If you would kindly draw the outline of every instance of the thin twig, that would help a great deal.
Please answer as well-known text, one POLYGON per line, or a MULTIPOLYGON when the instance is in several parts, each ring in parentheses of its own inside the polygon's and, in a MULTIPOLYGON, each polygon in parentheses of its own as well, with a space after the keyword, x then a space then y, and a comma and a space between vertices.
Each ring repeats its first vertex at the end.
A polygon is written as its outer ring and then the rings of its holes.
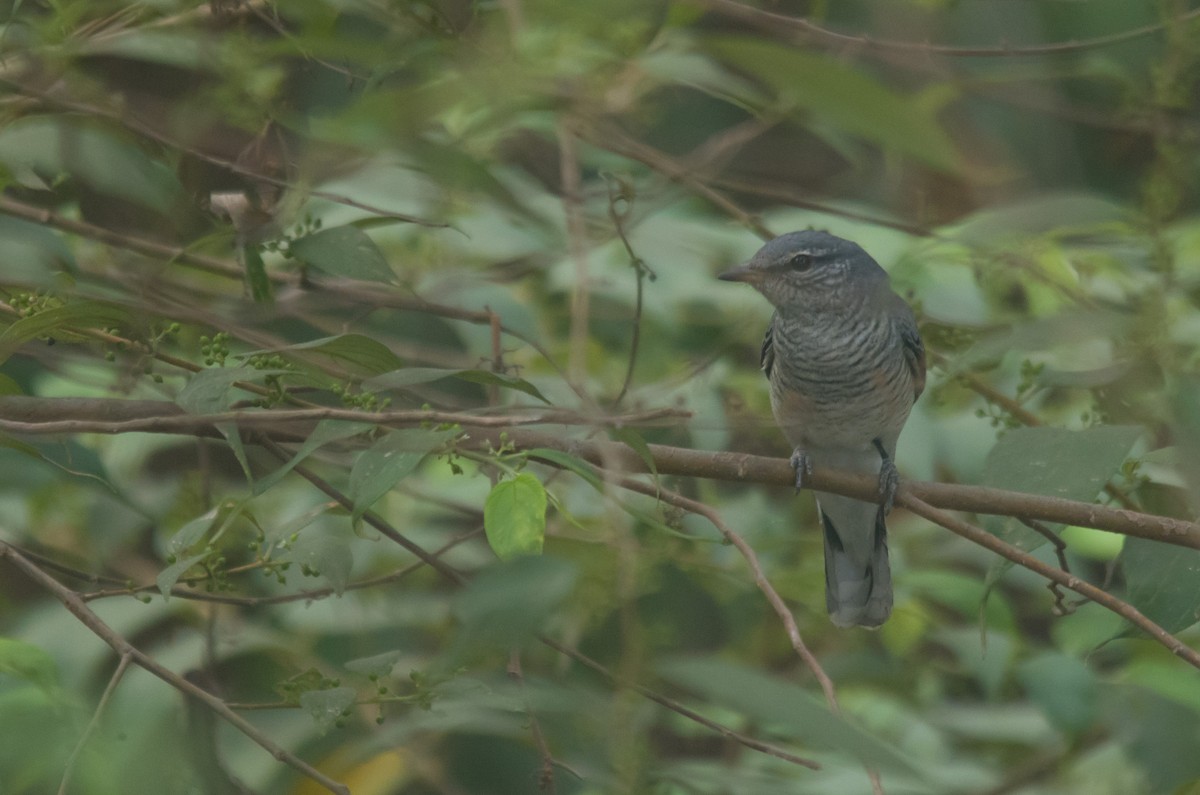
POLYGON ((103 621, 71 590, 62 585, 21 554, 17 549, 6 542, 0 540, 0 557, 6 557, 30 579, 53 594, 78 620, 122 657, 129 656, 140 667, 159 678, 179 691, 197 699, 252 740, 278 760, 292 767, 337 795, 350 795, 349 788, 325 775, 304 761, 274 742, 253 725, 232 710, 220 699, 175 673, 136 648, 103 621))
POLYGON ((574 282, 570 305, 569 358, 568 371, 573 382, 582 384, 586 381, 588 344, 590 335, 589 309, 590 299, 590 286, 587 235, 583 212, 582 180, 578 149, 578 137, 571 121, 563 121, 558 132, 562 189, 562 199, 566 220, 569 252, 574 265, 574 282))
MULTIPOLYGON (((1067 546, 1061 537, 1051 531, 1044 523, 1031 519, 1018 517, 1021 522, 1045 538, 1054 547, 1061 570, 1065 573, 1070 574, 1068 563, 1065 553, 1067 546)), ((1055 603, 1052 609, 1055 615, 1063 616, 1074 612, 1074 607, 1067 604, 1060 585, 1055 581, 1050 581, 1047 586, 1055 598, 1055 603)))
POLYGON ((62 779, 58 791, 58 795, 66 795, 75 766, 86 743, 98 726, 101 716, 133 658, 130 653, 122 653, 119 658, 118 664, 99 700, 92 717, 66 762, 62 779))
POLYGON ((903 51, 923 54, 966 58, 973 57, 1000 57, 1057 55, 1104 47, 1160 32, 1171 26, 1181 24, 1200 16, 1200 9, 1195 9, 1164 21, 1094 38, 1037 45, 1014 45, 1006 43, 986 47, 931 44, 927 42, 903 41, 877 38, 873 36, 844 34, 821 26, 807 19, 766 11, 732 0, 691 0, 691 1, 730 18, 753 24, 774 34, 783 29, 857 49, 903 51))
POLYGON ((931 505, 914 495, 907 485, 902 483, 896 497, 897 504, 1015 563, 1082 595, 1129 621, 1193 667, 1200 669, 1200 653, 1188 646, 1128 603, 1076 577, 1044 563, 1026 552, 1003 541, 994 535, 931 505))

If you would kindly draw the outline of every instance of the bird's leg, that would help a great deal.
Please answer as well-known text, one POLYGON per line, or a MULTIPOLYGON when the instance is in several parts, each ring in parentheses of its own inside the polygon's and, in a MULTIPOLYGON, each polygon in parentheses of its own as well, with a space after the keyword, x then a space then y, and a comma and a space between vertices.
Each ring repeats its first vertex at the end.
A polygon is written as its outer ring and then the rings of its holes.
POLYGON ((813 468, 811 460, 807 453, 797 446, 794 450, 790 459, 790 463, 795 472, 795 487, 798 492, 804 487, 806 478, 813 473, 813 468))
POLYGON ((884 448, 879 437, 871 440, 881 457, 881 464, 879 476, 880 507, 881 515, 886 516, 892 510, 895 494, 898 486, 899 476, 896 466, 884 448))

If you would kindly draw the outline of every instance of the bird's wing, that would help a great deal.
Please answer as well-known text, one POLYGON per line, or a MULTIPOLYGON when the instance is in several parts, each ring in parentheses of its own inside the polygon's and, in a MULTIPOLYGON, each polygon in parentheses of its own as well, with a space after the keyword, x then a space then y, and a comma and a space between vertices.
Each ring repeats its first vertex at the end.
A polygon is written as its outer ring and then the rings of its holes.
POLYGON ((912 378, 914 393, 914 400, 922 394, 926 381, 926 356, 924 344, 921 338, 914 318, 909 310, 906 317, 900 322, 899 327, 904 357, 912 378))
POLYGON ((773 346, 773 338, 774 316, 771 322, 768 326, 762 345, 760 355, 760 366, 765 375, 770 378, 775 358, 775 354, 773 346))

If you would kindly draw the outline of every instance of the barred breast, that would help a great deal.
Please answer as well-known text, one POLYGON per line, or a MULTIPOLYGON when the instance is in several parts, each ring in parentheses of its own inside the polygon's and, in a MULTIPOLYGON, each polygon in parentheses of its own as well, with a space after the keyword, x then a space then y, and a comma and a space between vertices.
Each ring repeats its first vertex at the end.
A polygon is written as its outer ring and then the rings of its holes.
POLYGON ((851 319, 842 317, 786 318, 777 314, 772 327, 773 362, 769 375, 772 406, 777 421, 792 444, 806 448, 869 448, 874 438, 879 438, 890 453, 915 400, 912 373, 905 360, 900 335, 889 317, 851 319))

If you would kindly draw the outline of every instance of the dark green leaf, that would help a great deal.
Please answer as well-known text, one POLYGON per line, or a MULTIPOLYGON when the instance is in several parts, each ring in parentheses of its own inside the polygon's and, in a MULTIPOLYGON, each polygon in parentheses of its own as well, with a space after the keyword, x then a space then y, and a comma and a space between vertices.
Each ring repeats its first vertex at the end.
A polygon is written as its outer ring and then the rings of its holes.
POLYGON ((0 674, 25 680, 46 691, 57 689, 59 681, 58 667, 53 657, 36 645, 12 638, 0 637, 0 674))
POLYGON ((47 182, 52 184, 62 175, 72 175, 97 191, 158 212, 167 212, 179 204, 185 196, 182 187, 170 168, 148 157, 143 149, 121 134, 77 116, 30 115, 7 124, 0 131, 0 161, 14 171, 31 170, 47 182))
POLYGON ((1151 540, 1128 537, 1120 558, 1125 575, 1128 601, 1169 632, 1175 633, 1200 621, 1200 550, 1189 549, 1151 540))
POLYGON ((360 229, 348 225, 325 229, 294 241, 289 248, 292 254, 310 266, 331 274, 360 280, 393 283, 396 277, 383 254, 371 238, 360 229))
POLYGON ((265 264, 257 245, 248 244, 241 246, 245 273, 245 279, 252 299, 257 303, 267 303, 271 301, 272 295, 271 283, 266 271, 265 264))
POLYGON ((359 423, 342 420, 321 420, 317 425, 292 458, 279 468, 258 480, 254 488, 254 494, 261 494, 276 484, 298 464, 326 443, 357 435, 371 430, 374 426, 369 423, 359 423))
POLYGON ((382 678, 390 675, 397 662, 405 655, 403 651, 389 651, 383 653, 348 661, 345 665, 346 669, 356 673, 382 678))
POLYGON ((1092 672, 1085 663, 1074 657, 1057 652, 1046 652, 1022 663, 1017 669, 1017 676, 1034 702, 1038 704, 1051 722, 1059 729, 1070 732, 1082 732, 1092 725, 1097 710, 1098 682, 1092 672))
POLYGON ((350 473, 349 492, 355 506, 353 516, 356 520, 399 481, 413 472, 427 453, 441 446, 457 435, 457 431, 434 431, 422 429, 404 429, 390 432, 357 458, 350 473))
MULTIPOLYGON (((834 57, 763 39, 725 36, 709 38, 708 44, 723 60, 753 74, 774 90, 783 111, 802 110, 847 132, 887 148, 916 157, 941 170, 955 172, 961 169, 962 163, 953 142, 938 122, 933 108, 926 107, 914 97, 900 94, 873 78, 865 70, 834 57)), ((759 96, 747 96, 742 98, 752 104, 763 104, 759 96)))
POLYGON ((547 404, 551 403, 534 385, 523 379, 513 376, 476 369, 451 369, 406 367, 371 379, 363 384, 366 389, 389 389, 433 382, 447 378, 456 378, 474 383, 498 386, 523 392, 547 404))
POLYGON ((244 393, 233 391, 235 382, 253 383, 271 373, 278 374, 285 371, 266 371, 248 367, 229 368, 211 367, 200 371, 191 376, 176 398, 176 404, 189 413, 196 414, 211 414, 224 412, 236 400, 245 397, 244 393))
POLYGON ((353 558, 350 546, 350 537, 341 537, 325 532, 310 531, 302 534, 292 546, 288 559, 327 579, 337 595, 341 595, 349 581, 353 565, 353 558))
MULTIPOLYGON (((1005 433, 988 454, 982 483, 989 486, 1034 494, 1087 502, 1094 501, 1104 486, 1119 470, 1141 430, 1131 426, 1097 426, 1086 430, 1076 431, 1047 427, 1019 428, 1005 433)), ((1045 538, 1013 518, 989 518, 986 523, 989 530, 1009 542, 1027 550, 1034 549, 1047 542, 1045 538)))
POLYGON ((284 353, 288 351, 308 351, 326 356, 353 370, 356 375, 369 376, 390 372, 403 366, 403 362, 385 345, 376 340, 361 334, 348 333, 269 350, 258 351, 245 354, 247 357, 256 353, 284 353))
POLYGON ((480 645, 507 648, 519 645, 537 632, 557 607, 572 591, 577 578, 577 568, 565 560, 544 556, 522 556, 491 566, 474 579, 454 600, 454 615, 462 622, 461 643, 473 646, 480 645))
POLYGON ((657 669, 663 677, 679 686, 699 694, 713 703, 742 713, 752 720, 766 724, 775 732, 784 733, 814 747, 832 749, 852 755, 867 765, 886 770, 917 772, 904 754, 846 719, 832 714, 821 699, 790 683, 755 670, 719 660, 694 658, 670 660, 658 665, 657 669))
POLYGON ((513 478, 496 483, 485 502, 484 513, 484 527, 489 544, 500 559, 505 560, 522 555, 541 555, 545 536, 547 497, 543 484, 531 474, 522 473, 513 478))
POLYGON ((80 338, 68 329, 77 330, 127 326, 131 321, 131 314, 126 310, 97 302, 83 301, 41 311, 12 323, 0 335, 0 364, 8 359, 21 345, 37 337, 48 336, 57 340, 74 341, 80 338))

